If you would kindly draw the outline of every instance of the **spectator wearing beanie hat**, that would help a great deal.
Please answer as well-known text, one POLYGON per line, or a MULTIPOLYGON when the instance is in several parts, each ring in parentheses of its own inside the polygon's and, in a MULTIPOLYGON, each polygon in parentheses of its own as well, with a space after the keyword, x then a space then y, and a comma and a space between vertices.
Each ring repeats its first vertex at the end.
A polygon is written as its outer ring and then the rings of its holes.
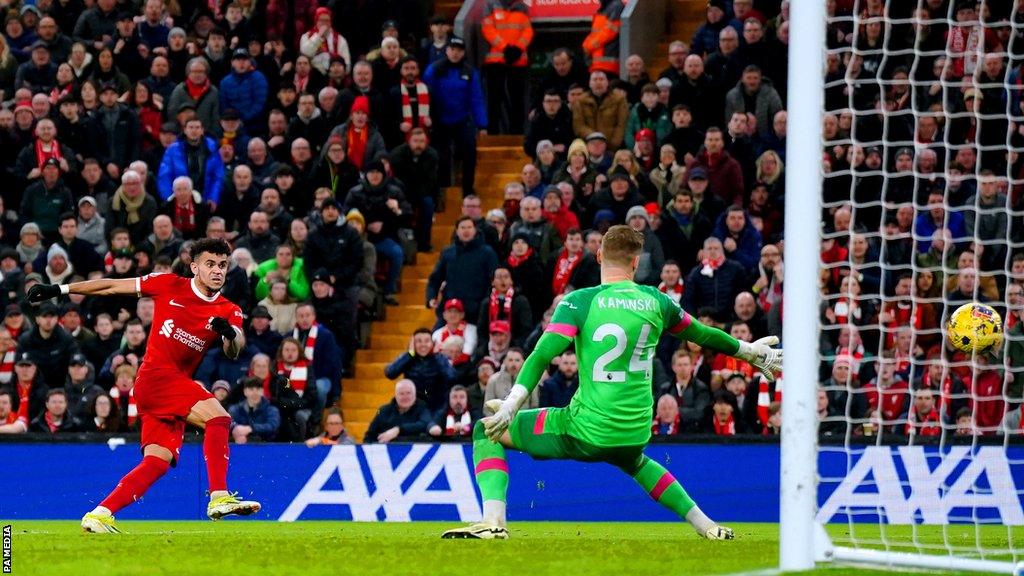
POLYGON ((412 214, 412 210, 401 189, 388 176, 382 160, 375 160, 366 167, 364 180, 350 191, 345 201, 345 209, 358 209, 366 219, 367 239, 376 246, 378 258, 385 258, 390 263, 384 288, 386 303, 396 306, 398 302, 394 295, 397 291, 397 283, 404 260, 404 255, 398 237, 398 229, 407 226, 412 214))
POLYGON ((322 6, 316 9, 313 27, 302 36, 299 43, 300 53, 310 58, 312 66, 325 75, 328 71, 331 59, 337 57, 343 58, 347 66, 352 62, 348 41, 332 28, 332 14, 329 8, 322 6))
POLYGON ((370 107, 370 99, 363 94, 354 99, 350 112, 349 120, 333 129, 328 138, 340 137, 348 160, 361 171, 375 158, 387 151, 384 140, 379 131, 370 121, 372 111, 370 107))

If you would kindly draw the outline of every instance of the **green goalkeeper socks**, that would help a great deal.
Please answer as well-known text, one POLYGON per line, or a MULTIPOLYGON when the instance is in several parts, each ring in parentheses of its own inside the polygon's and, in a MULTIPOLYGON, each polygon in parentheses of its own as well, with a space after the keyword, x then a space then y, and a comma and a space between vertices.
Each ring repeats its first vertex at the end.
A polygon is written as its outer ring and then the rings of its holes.
POLYGON ((688 495, 679 482, 662 465, 644 455, 643 462, 639 469, 632 477, 654 500, 673 511, 682 519, 686 519, 688 513, 695 507, 695 503, 688 495))
MULTIPOLYGON (((474 447, 473 452, 475 468, 475 476, 484 502, 495 501, 505 502, 508 485, 508 468, 505 453, 505 448, 499 443, 493 442, 485 436, 483 424, 478 421, 473 430, 474 447)), ((501 518, 502 523, 505 518, 501 518)))

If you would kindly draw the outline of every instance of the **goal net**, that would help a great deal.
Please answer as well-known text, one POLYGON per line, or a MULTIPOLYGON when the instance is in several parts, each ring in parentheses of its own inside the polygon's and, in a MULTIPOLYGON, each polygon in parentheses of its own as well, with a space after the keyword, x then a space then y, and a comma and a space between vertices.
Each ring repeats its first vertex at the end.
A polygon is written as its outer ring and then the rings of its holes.
MULTIPOLYGON (((791 185, 810 175, 790 174, 787 181, 786 284, 815 282, 819 292, 808 299, 786 299, 786 321, 812 317, 818 325, 816 365, 799 373, 818 384, 810 399, 818 432, 816 492, 813 502, 817 559, 945 569, 1015 573, 1024 553, 1024 513, 1021 502, 1024 474, 1021 405, 1024 388, 1024 339, 1021 329, 1024 254, 1024 3, 1020 0, 829 0, 823 12, 807 13, 816 2, 792 2, 793 18, 825 24, 823 40, 817 37, 820 62, 800 56, 798 30, 801 20, 793 21, 790 69, 814 70, 801 64, 819 65, 825 80, 816 99, 794 102, 807 87, 791 75, 789 169, 810 154, 822 220, 814 239, 817 267, 812 278, 791 273, 791 260, 800 249, 790 247, 808 207, 791 185), (945 321, 958 306, 968 302, 984 302, 999 311, 1006 337, 994 354, 965 354, 950 347, 945 336, 945 321), (806 101, 816 105, 815 147, 798 145, 792 117, 806 101)), ((784 428, 782 568, 801 567, 786 558, 788 466, 797 466, 785 436, 800 429, 784 428)), ((791 393, 793 348, 787 331, 787 395, 791 393)), ((795 402, 783 406, 784 420, 802 406, 795 402)))

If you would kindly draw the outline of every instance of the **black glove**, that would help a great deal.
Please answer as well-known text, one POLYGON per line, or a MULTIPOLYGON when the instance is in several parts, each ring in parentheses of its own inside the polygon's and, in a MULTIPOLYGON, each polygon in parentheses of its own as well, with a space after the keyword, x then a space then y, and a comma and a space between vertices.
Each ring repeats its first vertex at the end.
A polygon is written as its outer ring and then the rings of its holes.
POLYGON ((210 320, 210 328, 221 336, 227 340, 234 340, 237 334, 235 329, 229 323, 225 318, 215 317, 210 320))
POLYGON ((509 45, 504 50, 504 57, 506 65, 514 65, 521 57, 523 53, 523 50, 517 46, 509 45))
POLYGON ((42 302, 58 296, 61 294, 59 285, 53 284, 45 284, 37 283, 30 288, 27 294, 27 298, 30 303, 42 302))

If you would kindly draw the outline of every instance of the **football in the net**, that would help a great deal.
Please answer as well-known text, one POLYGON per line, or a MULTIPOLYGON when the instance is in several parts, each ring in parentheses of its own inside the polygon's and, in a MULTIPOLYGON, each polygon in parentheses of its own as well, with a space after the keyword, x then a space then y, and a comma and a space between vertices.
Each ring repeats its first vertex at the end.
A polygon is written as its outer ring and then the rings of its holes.
POLYGON ((1002 321, 998 312, 990 306, 975 302, 962 305, 954 311, 947 321, 946 332, 949 343, 953 348, 969 354, 974 353, 983 354, 992 351, 999 346, 1002 341, 1002 321))

